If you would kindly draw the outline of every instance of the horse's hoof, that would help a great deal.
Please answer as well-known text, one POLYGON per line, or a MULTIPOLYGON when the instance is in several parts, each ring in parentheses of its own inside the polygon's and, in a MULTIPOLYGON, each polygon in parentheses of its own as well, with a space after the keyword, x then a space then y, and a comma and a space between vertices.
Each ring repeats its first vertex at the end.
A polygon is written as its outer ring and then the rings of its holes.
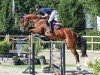
POLYGON ((86 55, 81 55, 81 57, 88 57, 87 53, 86 55))
POLYGON ((81 72, 81 68, 79 67, 77 67, 78 74, 79 73, 81 72))

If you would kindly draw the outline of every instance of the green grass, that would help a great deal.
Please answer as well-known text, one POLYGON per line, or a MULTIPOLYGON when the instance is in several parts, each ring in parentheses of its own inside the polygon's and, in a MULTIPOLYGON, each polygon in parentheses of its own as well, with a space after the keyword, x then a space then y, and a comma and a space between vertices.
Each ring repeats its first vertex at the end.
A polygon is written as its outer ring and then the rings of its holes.
MULTIPOLYGON (((21 68, 25 68, 29 66, 27 65, 0 65, 0 66, 7 67, 12 67, 21 68)), ((76 65, 72 64, 66 64, 66 67, 74 67, 76 65)), ((41 68, 41 65, 35 65, 36 68, 41 68)), ((46 66, 48 65, 43 65, 46 66)))
MULTIPOLYGON (((25 68, 29 66, 27 65, 0 65, 0 66, 7 67, 11 67, 14 68, 12 67, 21 68, 25 68)), ((36 68, 41 68, 41 65, 35 65, 36 68)))
POLYGON ((74 64, 66 64, 66 68, 68 66, 69 67, 73 67, 77 65, 74 64))
POLYGON ((7 67, 11 67, 22 68, 28 67, 28 65, 0 65, 0 66, 7 67))

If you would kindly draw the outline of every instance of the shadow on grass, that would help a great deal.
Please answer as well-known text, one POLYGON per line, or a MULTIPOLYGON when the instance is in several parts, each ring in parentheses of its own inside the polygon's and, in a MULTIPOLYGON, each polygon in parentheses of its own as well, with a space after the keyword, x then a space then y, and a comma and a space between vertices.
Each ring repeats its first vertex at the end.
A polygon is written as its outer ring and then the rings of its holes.
POLYGON ((68 73, 70 75, 80 75, 78 74, 82 75, 93 75, 93 73, 91 73, 86 70, 81 71, 78 73, 78 71, 74 70, 69 70, 71 71, 66 71, 66 73, 68 73))

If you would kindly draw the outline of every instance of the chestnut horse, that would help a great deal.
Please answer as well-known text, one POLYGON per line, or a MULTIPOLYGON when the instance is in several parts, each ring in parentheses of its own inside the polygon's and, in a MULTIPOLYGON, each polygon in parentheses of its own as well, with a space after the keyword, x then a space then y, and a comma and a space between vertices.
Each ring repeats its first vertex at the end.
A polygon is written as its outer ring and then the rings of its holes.
MULTIPOLYGON (((34 33, 36 33, 41 34, 39 35, 44 35, 50 39, 53 40, 51 39, 60 40, 66 41, 65 42, 67 46, 71 51, 73 55, 74 55, 76 59, 76 63, 79 64, 79 56, 78 52, 76 50, 76 45, 77 41, 78 37, 77 39, 77 34, 71 30, 72 29, 66 28, 54 29, 54 34, 52 34, 47 30, 49 29, 47 23, 46 19, 42 19, 38 18, 39 17, 35 14, 28 14, 24 16, 23 16, 22 20, 21 18, 20 30, 23 30, 23 28, 28 26, 29 21, 33 22, 34 28, 32 28, 28 31, 34 33)), ((79 65, 77 66, 79 69, 79 65)))

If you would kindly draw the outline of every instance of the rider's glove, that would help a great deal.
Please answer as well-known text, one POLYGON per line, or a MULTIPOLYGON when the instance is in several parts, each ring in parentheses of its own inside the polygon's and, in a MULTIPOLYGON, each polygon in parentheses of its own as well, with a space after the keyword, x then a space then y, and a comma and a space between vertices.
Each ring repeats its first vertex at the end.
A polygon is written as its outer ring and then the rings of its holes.
POLYGON ((36 16, 40 19, 42 19, 42 16, 38 15, 36 16))

